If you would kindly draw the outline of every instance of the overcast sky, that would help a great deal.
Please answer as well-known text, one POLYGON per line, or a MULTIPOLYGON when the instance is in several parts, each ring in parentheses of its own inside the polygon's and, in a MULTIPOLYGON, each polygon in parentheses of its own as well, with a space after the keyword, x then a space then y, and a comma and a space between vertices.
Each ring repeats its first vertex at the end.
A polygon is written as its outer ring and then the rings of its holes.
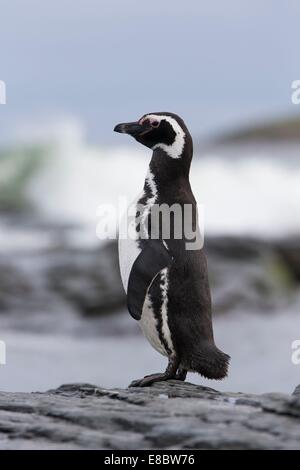
POLYGON ((168 0, 50 0, 0 0, 0 79, 6 80, 8 105, 0 107, 2 133, 22 123, 48 116, 73 115, 85 122, 89 138, 94 141, 105 142, 113 141, 112 127, 116 122, 137 118, 146 112, 159 111, 172 111, 182 115, 194 133, 199 135, 229 127, 260 117, 292 113, 299 110, 290 101, 292 79, 300 79, 299 52, 299 30, 300 2, 296 0, 275 1, 271 0, 188 0, 184 1, 168 0))

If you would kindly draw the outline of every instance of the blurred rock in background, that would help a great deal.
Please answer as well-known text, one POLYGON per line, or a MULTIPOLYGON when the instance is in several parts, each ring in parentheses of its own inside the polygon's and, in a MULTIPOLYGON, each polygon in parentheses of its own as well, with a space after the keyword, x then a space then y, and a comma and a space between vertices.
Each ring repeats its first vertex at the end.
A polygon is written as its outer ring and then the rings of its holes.
MULTIPOLYGON (((125 307, 125 297, 119 273, 117 241, 108 241, 93 247, 80 247, 72 245, 72 233, 75 227, 65 227, 49 223, 44 224, 39 220, 32 219, 30 224, 28 217, 25 228, 15 216, 12 223, 6 216, 6 223, 2 225, 2 236, 8 238, 10 247, 0 252, 0 303, 2 316, 16 314, 26 319, 28 329, 30 322, 30 315, 34 312, 40 312, 57 309, 57 305, 67 305, 68 309, 85 316, 108 315, 125 307), (16 240, 17 247, 13 247, 13 238, 19 229, 24 240, 16 240), (31 242, 28 247, 27 242, 30 237, 31 242)), ((251 310, 259 311, 267 315, 292 303, 298 293, 299 285, 299 262, 300 238, 293 238, 268 241, 257 238, 219 236, 206 238, 205 247, 208 259, 215 314, 222 314, 251 310)))

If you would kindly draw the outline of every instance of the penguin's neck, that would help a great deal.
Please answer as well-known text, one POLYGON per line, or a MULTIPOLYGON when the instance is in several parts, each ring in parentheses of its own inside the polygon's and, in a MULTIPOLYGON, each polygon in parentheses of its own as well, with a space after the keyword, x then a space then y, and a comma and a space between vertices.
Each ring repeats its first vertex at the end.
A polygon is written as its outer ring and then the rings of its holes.
POLYGON ((185 147, 182 154, 179 158, 172 158, 163 150, 159 148, 155 149, 153 152, 152 158, 150 162, 147 176, 144 184, 149 186, 149 178, 156 186, 156 190, 159 192, 164 191, 171 186, 176 186, 180 183, 185 183, 189 185, 189 178, 190 166, 192 158, 192 149, 185 147))

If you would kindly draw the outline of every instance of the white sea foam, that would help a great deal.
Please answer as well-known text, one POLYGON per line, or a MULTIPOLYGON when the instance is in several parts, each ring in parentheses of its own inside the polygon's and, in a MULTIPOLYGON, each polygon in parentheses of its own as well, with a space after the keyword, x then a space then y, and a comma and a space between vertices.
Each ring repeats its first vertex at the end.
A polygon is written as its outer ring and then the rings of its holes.
MULTIPOLYGON (((268 152, 248 152, 245 157, 241 149, 239 156, 222 155, 222 150, 213 155, 205 154, 194 157, 191 173, 191 183, 198 203, 204 205, 205 227, 205 234, 249 234, 265 236, 278 236, 300 232, 300 155, 298 160, 289 161, 289 147, 282 149, 282 158, 278 155, 272 158, 268 152)), ((29 197, 41 213, 56 220, 81 223, 96 228, 97 218, 97 209, 101 203, 111 203, 117 205, 119 196, 127 197, 129 201, 142 189, 151 155, 150 151, 138 145, 119 147, 92 147, 85 144, 80 131, 75 126, 72 133, 69 128, 66 136, 61 134, 53 147, 52 154, 32 180, 29 189, 29 197)), ((91 240, 95 238, 95 230, 91 230, 91 240)))

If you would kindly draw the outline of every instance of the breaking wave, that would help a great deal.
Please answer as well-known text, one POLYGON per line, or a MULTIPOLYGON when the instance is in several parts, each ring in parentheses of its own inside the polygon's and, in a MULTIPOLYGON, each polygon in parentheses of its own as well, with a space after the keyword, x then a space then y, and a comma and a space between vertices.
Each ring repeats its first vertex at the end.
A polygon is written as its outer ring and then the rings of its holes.
MULTIPOLYGON (((191 184, 199 205, 203 203, 205 220, 204 225, 206 234, 258 235, 266 237, 300 233, 300 158, 289 158, 289 146, 282 148, 282 156, 273 157, 270 151, 255 150, 244 154, 242 148, 238 155, 224 155, 222 150, 211 153, 205 152, 201 155, 195 155, 191 171, 191 184)), ((132 200, 142 188, 151 152, 133 143, 123 147, 103 146, 91 146, 86 144, 80 126, 68 124, 59 127, 59 133, 52 132, 46 144, 43 136, 47 156, 31 175, 25 190, 25 196, 38 211, 45 217, 59 221, 81 224, 91 227, 97 227, 97 209, 101 203, 117 205, 119 196, 132 200)), ((95 230, 91 230, 91 238, 95 238, 95 230)), ((40 140, 35 136, 35 141, 40 140)))

